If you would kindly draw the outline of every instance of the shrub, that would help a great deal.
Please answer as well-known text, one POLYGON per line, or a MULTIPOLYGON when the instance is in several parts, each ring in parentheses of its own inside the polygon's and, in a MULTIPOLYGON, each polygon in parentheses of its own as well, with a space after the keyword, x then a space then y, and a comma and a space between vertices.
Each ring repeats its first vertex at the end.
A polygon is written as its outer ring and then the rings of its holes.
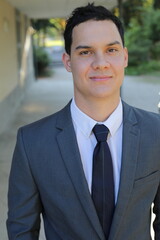
POLYGON ((155 43, 154 44, 151 48, 151 56, 153 59, 160 60, 160 41, 155 43))
POLYGON ((133 75, 137 74, 141 74, 148 73, 156 71, 160 71, 160 23, 159 25, 160 19, 160 10, 148 9, 143 13, 141 25, 135 18, 131 19, 129 26, 126 32, 126 39, 125 37, 127 47, 129 52, 129 66, 127 71, 126 72, 133 75))
POLYGON ((152 42, 149 38, 149 30, 147 26, 148 25, 143 26, 139 25, 136 19, 132 19, 128 29, 126 33, 126 45, 128 49, 129 53, 129 66, 137 66, 142 63, 150 59, 150 50, 152 43, 152 42))
POLYGON ((160 41, 160 23, 159 25, 160 21, 160 9, 156 10, 154 10, 150 11, 151 18, 150 19, 150 38, 154 43, 160 41))
POLYGON ((46 73, 45 72, 46 68, 50 65, 51 61, 51 60, 47 53, 43 47, 39 47, 35 48, 35 58, 37 73, 38 75, 42 75, 46 73))
POLYGON ((126 74, 131 75, 143 75, 148 74, 159 75, 160 71, 160 61, 154 60, 150 60, 150 61, 142 63, 137 66, 131 66, 126 69, 126 74))

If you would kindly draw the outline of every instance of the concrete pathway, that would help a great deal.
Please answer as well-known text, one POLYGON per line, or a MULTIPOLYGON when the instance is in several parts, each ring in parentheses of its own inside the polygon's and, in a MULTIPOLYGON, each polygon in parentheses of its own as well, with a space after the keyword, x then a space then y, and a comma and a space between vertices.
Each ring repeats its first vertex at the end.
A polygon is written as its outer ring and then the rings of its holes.
POLYGON ((136 77, 126 76, 124 82, 122 89, 122 97, 125 101, 133 106, 141 108, 149 111, 158 113, 158 102, 160 101, 160 97, 158 93, 160 92, 160 77, 144 76, 136 77))
MULTIPOLYGON (((7 216, 7 198, 8 178, 13 150, 15 145, 17 129, 21 126, 29 123, 39 119, 52 113, 62 108, 71 98, 73 94, 73 89, 71 77, 71 74, 67 72, 61 67, 55 69, 54 77, 51 78, 41 79, 33 84, 28 91, 24 100, 16 115, 14 120, 8 127, 0 137, 0 240, 8 240, 7 236, 5 224, 7 216)), ((129 103, 135 106, 140 107, 152 111, 157 111, 158 95, 158 91, 160 91, 160 83, 148 83, 146 84, 139 78, 126 77, 125 83, 122 89, 123 98, 129 103)), ((42 229, 40 240, 45 240, 45 238, 42 229)))

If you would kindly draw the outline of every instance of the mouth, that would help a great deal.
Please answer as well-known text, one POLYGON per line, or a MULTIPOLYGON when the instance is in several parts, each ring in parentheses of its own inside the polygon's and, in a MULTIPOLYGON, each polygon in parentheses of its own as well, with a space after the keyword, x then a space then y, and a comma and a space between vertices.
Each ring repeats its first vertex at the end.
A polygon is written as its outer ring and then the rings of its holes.
POLYGON ((106 81, 110 80, 112 77, 113 76, 105 75, 100 75, 98 76, 91 76, 90 79, 97 82, 106 81))

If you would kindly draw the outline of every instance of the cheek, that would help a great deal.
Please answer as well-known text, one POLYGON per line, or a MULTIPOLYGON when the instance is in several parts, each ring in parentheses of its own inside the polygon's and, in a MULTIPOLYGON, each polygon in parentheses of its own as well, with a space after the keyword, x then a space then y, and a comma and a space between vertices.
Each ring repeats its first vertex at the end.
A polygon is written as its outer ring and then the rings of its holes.
POLYGON ((116 70, 114 71, 121 72, 123 73, 126 66, 126 62, 124 58, 122 56, 121 58, 117 58, 113 59, 113 62, 112 60, 111 64, 113 68, 114 69, 116 70))
POLYGON ((85 72, 87 72, 90 65, 88 61, 82 61, 76 60, 77 61, 73 61, 71 64, 71 67, 72 73, 80 75, 83 75, 87 73, 85 72))

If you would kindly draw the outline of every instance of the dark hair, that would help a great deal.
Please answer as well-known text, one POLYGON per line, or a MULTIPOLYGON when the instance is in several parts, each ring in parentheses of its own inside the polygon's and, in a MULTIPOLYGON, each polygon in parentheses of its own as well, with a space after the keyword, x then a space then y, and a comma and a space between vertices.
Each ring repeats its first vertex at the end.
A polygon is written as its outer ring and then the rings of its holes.
POLYGON ((65 48, 66 52, 70 55, 72 40, 72 34, 73 28, 81 23, 85 22, 89 20, 97 20, 95 21, 104 20, 110 20, 116 25, 121 37, 123 45, 124 45, 124 31, 123 26, 119 18, 117 17, 109 11, 109 10, 102 6, 94 6, 94 3, 88 3, 88 5, 83 7, 79 7, 74 10, 71 15, 66 22, 66 27, 64 33, 65 48))

